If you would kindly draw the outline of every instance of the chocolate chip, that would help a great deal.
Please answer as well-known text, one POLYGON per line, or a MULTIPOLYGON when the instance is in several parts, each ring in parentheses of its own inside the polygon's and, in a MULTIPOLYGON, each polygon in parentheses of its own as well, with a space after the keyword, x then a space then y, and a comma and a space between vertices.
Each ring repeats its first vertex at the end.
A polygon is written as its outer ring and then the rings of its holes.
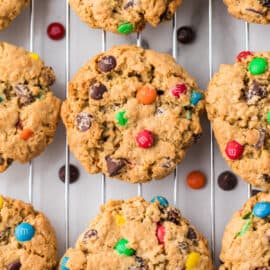
POLYGON ((134 6, 135 2, 134 4, 134 0, 130 0, 124 5, 124 9, 127 9, 134 6))
POLYGON ((171 208, 171 209, 167 211, 167 216, 166 220, 173 223, 177 225, 180 225, 180 218, 181 214, 179 210, 175 208, 171 208))
POLYGON ((246 96, 248 104, 254 104, 258 98, 261 99, 266 97, 267 96, 267 92, 266 87, 260 84, 256 81, 254 80, 250 86, 246 94, 246 96), (254 97, 257 97, 257 99, 254 99, 254 97))
POLYGON ((146 41, 148 40, 142 39, 141 46, 141 47, 145 49, 149 49, 150 47, 148 42, 146 41))
POLYGON ((184 242, 179 242, 178 245, 179 248, 182 253, 188 252, 189 248, 189 246, 187 242, 183 241, 184 242))
POLYGON ((270 175, 264 174, 263 173, 262 177, 264 181, 265 182, 269 184, 270 182, 270 175))
POLYGON ((161 115, 165 113, 165 109, 161 107, 158 107, 156 110, 155 115, 157 116, 161 115))
POLYGON ((263 129, 259 129, 259 139, 255 145, 254 146, 256 149, 257 150, 261 149, 264 145, 266 135, 266 131, 263 129))
POLYGON ((252 196, 256 196, 259 192, 262 192, 260 190, 252 189, 252 193, 251 191, 252 196))
POLYGON ((33 97, 31 92, 29 88, 27 86, 20 84, 16 85, 15 84, 15 88, 16 94, 19 99, 20 106, 21 105, 27 105, 33 102, 34 101, 34 97, 33 97))
POLYGON ((7 244, 9 238, 10 232, 10 228, 9 228, 5 229, 6 230, 0 232, 0 243, 3 244, 7 244))
POLYGON ((135 264, 129 267, 128 270, 146 270, 147 268, 147 266, 144 260, 142 260, 144 259, 138 256, 135 256, 135 264))
POLYGON ((270 0, 257 0, 262 6, 270 8, 270 0))
POLYGON ((17 261, 15 261, 8 266, 7 270, 19 270, 21 268, 21 264, 19 260, 17 261))
POLYGON ((19 118, 16 123, 15 125, 16 129, 21 129, 22 131, 23 127, 22 120, 19 118))
POLYGON ((91 126, 92 122, 92 115, 89 115, 91 114, 84 112, 79 113, 76 117, 76 125, 78 129, 82 132, 84 132, 88 130, 91 126))
POLYGON ((157 93, 159 96, 164 95, 164 92, 166 91, 159 89, 158 88, 157 93))
POLYGON ((5 161, 6 160, 2 157, 0 157, 0 166, 3 165, 4 165, 5 161))
POLYGON ((193 228, 189 227, 188 229, 187 236, 188 239, 193 240, 197 239, 197 237, 196 233, 193 228))
POLYGON ((236 187, 237 183, 237 179, 235 175, 231 172, 230 171, 226 171, 222 173, 221 173, 218 178, 218 184, 220 188, 226 191, 228 191, 232 190, 236 187))
POLYGON ((162 167, 165 168, 172 168, 170 167, 174 166, 174 162, 169 158, 164 158, 162 162, 160 163, 162 163, 162 167))
MULTIPOLYGON (((69 170, 69 183, 71 184, 75 182, 79 179, 80 174, 79 171, 77 167, 71 164, 70 163, 69 170)), ((62 182, 65 182, 65 168, 66 168, 64 164, 59 170, 58 174, 59 178, 62 182)))
POLYGON ((117 63, 115 57, 113 56, 104 56, 104 57, 100 59, 98 63, 98 67, 101 72, 108 72, 112 70, 116 67, 117 63))
POLYGON ((200 139, 202 137, 202 133, 198 134, 193 134, 193 143, 197 143, 200 139))
POLYGON ((90 93, 90 97, 95 100, 99 100, 103 98, 103 94, 107 91, 107 89, 105 85, 99 82, 96 82, 92 85, 91 85, 89 93, 90 93))
POLYGON ((85 233, 83 237, 83 241, 86 242, 88 238, 89 239, 92 238, 96 239, 98 238, 98 234, 97 230, 93 229, 91 229, 86 232, 85 233))
POLYGON ((114 159, 108 156, 107 158, 106 156, 107 169, 110 177, 116 176, 119 172, 125 165, 125 163, 124 159, 114 159))
POLYGON ((187 44, 192 42, 195 38, 195 33, 193 29, 191 27, 187 26, 182 26, 184 27, 180 27, 177 31, 177 38, 180 43, 187 44))
POLYGON ((246 8, 246 11, 249 11, 262 16, 266 16, 267 12, 259 11, 261 10, 256 10, 252 8, 246 8))

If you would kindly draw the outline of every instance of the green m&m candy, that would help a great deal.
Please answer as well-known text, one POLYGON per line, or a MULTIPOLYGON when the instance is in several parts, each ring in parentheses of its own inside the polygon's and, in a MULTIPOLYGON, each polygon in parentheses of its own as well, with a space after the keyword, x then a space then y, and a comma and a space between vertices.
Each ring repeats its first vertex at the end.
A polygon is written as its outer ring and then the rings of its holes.
POLYGON ((250 63, 248 68, 250 73, 253 75, 259 75, 264 73, 268 68, 268 63, 266 59, 261 57, 255 57, 250 63))
POLYGON ((127 247, 128 241, 129 240, 127 240, 123 238, 124 239, 119 240, 114 247, 114 248, 119 254, 127 256, 133 256, 135 254, 135 250, 131 248, 129 248, 127 247))
POLYGON ((125 113, 127 112, 123 111, 119 111, 121 112, 116 113, 115 117, 117 121, 120 126, 125 126, 127 124, 128 120, 129 119, 125 118, 125 113))
POLYGON ((267 114, 267 121, 270 125, 270 109, 267 114))
POLYGON ((117 29, 120 34, 128 34, 134 31, 134 27, 132 23, 126 22, 123 23, 118 26, 118 29, 117 29))

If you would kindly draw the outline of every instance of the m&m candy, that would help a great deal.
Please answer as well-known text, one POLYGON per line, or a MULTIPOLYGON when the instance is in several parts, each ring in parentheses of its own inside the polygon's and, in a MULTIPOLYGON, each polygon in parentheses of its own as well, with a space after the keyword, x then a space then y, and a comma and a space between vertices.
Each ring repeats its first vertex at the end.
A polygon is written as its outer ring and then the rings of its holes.
POLYGON ((121 255, 129 256, 133 256, 135 254, 135 250, 131 248, 128 248, 127 245, 129 243, 128 240, 127 240, 123 238, 124 239, 119 240, 114 247, 114 248, 117 252, 118 253, 121 255))
POLYGON ((150 148, 154 143, 154 136, 152 132, 148 130, 143 130, 141 131, 137 134, 136 139, 138 146, 142 148, 150 148))
POLYGON ((137 99, 141 104, 148 105, 152 104, 156 99, 157 95, 157 93, 156 89, 148 85, 140 87, 137 91, 137 99))
POLYGON ((21 242, 25 242, 30 241, 33 237, 35 233, 35 229, 34 228, 31 224, 25 222, 20 224, 15 228, 15 236, 17 240, 17 241, 21 242))
POLYGON ((47 28, 47 33, 49 37, 53 40, 58 40, 62 39, 65 35, 65 30, 64 26, 61 23, 56 22, 49 24, 49 26, 47 28))
POLYGON ((62 259, 61 266, 61 270, 68 270, 70 269, 66 267, 66 265, 69 259, 70 258, 66 256, 62 259))
POLYGON ((200 92, 194 91, 192 91, 190 101, 192 105, 196 106, 202 98, 203 96, 200 92))
POLYGON ((172 95, 178 98, 181 96, 179 95, 186 94, 187 90, 187 88, 185 84, 180 83, 176 85, 172 90, 172 95))
POLYGON ((166 235, 165 227, 162 225, 159 224, 157 225, 156 234, 159 244, 164 245, 165 243, 165 233, 166 235))
POLYGON ((236 160, 240 158, 241 158, 242 154, 243 154, 244 148, 241 144, 234 140, 228 142, 225 148, 225 152, 228 157, 232 160, 236 160))
POLYGON ((132 23, 128 22, 126 22, 121 24, 117 27, 119 28, 117 29, 120 34, 128 34, 134 31, 134 27, 132 23))
POLYGON ((191 270, 195 268, 199 264, 200 258, 200 254, 196 252, 191 252, 188 256, 186 262, 186 268, 187 270, 191 270))
POLYGON ((187 175, 186 182, 189 187, 193 189, 200 189, 204 187, 206 183, 206 178, 204 174, 202 172, 198 171, 192 171, 187 175))
POLYGON ((249 56, 254 55, 249 51, 243 51, 239 53, 237 57, 237 61, 240 62, 244 59, 245 59, 249 56))
POLYGON ((249 71, 252 75, 259 75, 264 73, 268 68, 268 63, 266 59, 261 57, 255 57, 250 63, 248 67, 249 71))
POLYGON ((259 202, 254 206, 253 210, 253 214, 257 217, 261 218, 265 218, 269 216, 270 214, 270 203, 268 202, 259 202))
POLYGON ((116 225, 119 226, 121 226, 125 224, 126 222, 125 218, 121 215, 120 214, 116 214, 114 217, 116 225))
POLYGON ((156 196, 152 198, 151 201, 153 203, 157 201, 161 204, 160 205, 164 207, 165 208, 167 208, 169 205, 168 200, 164 197, 160 196, 156 196))
POLYGON ((3 208, 4 200, 2 196, 0 194, 0 209, 2 209, 3 208))
POLYGON ((120 126, 125 126, 127 124, 128 120, 125 116, 126 112, 124 111, 119 111, 121 112, 117 112, 115 116, 115 118, 120 126))

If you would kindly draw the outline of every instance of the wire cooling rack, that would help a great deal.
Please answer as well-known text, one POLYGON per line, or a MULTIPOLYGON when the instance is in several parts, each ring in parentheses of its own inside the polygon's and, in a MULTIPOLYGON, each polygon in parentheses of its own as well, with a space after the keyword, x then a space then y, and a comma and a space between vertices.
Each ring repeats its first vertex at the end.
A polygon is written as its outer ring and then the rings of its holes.
MULTIPOLYGON (((240 181, 235 191, 227 193, 220 191, 215 183, 217 175, 227 167, 220 155, 209 124, 204 118, 203 125, 205 134, 200 142, 190 150, 184 162, 177 168, 173 174, 162 181, 133 185, 107 179, 104 175, 87 175, 81 167, 81 180, 73 185, 69 184, 69 164, 74 163, 79 166, 70 153, 62 126, 58 131, 54 145, 48 147, 47 151, 40 157, 30 162, 28 166, 14 165, 2 176, 0 185, 2 193, 29 201, 48 215, 56 229, 60 242, 60 255, 70 246, 97 211, 100 204, 111 198, 118 199, 141 195, 148 199, 157 194, 165 196, 184 213, 208 239, 213 256, 218 265, 221 238, 225 225, 232 213, 238 209, 251 194, 252 187, 240 181), (208 184, 205 189, 197 192, 189 190, 185 185, 185 176, 187 172, 196 169, 202 169, 208 177, 208 184), (57 178, 57 170, 64 162, 66 166, 66 180, 64 186, 57 178), (19 182, 17 178, 22 178, 19 182)), ((205 86, 207 82, 221 63, 232 63, 237 52, 245 49, 249 51, 251 42, 253 50, 270 50, 265 44, 270 44, 270 26, 256 26, 233 19, 227 12, 221 1, 207 0, 186 0, 171 22, 161 25, 156 29, 148 28, 135 37, 121 37, 99 30, 92 30, 82 23, 70 10, 67 0, 32 0, 29 10, 24 12, 6 32, 0 34, 1 39, 19 45, 28 47, 30 51, 36 51, 41 54, 47 64, 57 66, 55 70, 59 79, 56 92, 64 99, 63 88, 68 96, 67 86, 71 75, 85 62, 93 55, 119 43, 135 43, 141 47, 142 39, 153 40, 152 44, 154 49, 172 53, 173 57, 191 73, 197 75, 199 82, 205 86), (178 44, 176 35, 178 27, 184 24, 194 24, 195 29, 203 29, 194 45, 183 46, 178 44), (55 45, 44 36, 47 24, 53 21, 59 21, 66 24, 66 40, 55 45), (26 26, 29 31, 20 31, 20 25, 26 26), (89 50, 81 42, 89 42, 89 50), (201 57, 198 64, 197 56, 201 57)))

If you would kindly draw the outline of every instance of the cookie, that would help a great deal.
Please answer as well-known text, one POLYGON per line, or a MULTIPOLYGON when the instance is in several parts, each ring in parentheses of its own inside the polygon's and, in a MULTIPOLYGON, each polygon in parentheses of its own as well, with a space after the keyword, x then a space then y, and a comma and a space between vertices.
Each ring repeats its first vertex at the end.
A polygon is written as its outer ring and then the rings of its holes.
POLYGON ((148 269, 173 270, 179 269, 194 270, 211 270, 213 269, 210 255, 205 238, 183 217, 177 208, 169 206, 165 198, 158 196, 153 203, 145 201, 142 197, 137 197, 124 201, 110 201, 101 207, 101 211, 79 238, 75 247, 67 250, 60 263, 59 269, 71 270, 84 269, 102 269, 113 270, 117 269, 122 270, 148 269))
POLYGON ((236 212, 226 227, 223 238, 220 258, 223 263, 219 269, 222 270, 266 270, 270 268, 270 247, 269 243, 270 239, 270 193, 258 193, 257 195, 249 199, 240 211, 236 212))
POLYGON ((242 1, 236 0, 224 0, 224 3, 228 6, 228 10, 231 14, 237 18, 245 20, 252 23, 265 24, 269 24, 270 22, 270 0, 240 0, 242 1))
POLYGON ((27 270, 31 269, 36 270, 54 270, 57 265, 57 246, 55 233, 48 219, 41 212, 35 211, 31 205, 18 200, 13 199, 0 196, 0 215, 1 219, 0 226, 0 269, 15 270, 27 270))
POLYGON ((116 33, 124 34, 128 34, 132 32, 140 32, 144 27, 146 23, 150 23, 153 26, 157 26, 160 22, 171 19, 176 11, 178 6, 182 3, 182 0, 140 0, 98 0, 100 1, 92 0, 70 0, 69 2, 71 6, 81 19, 93 28, 99 28, 116 33))
POLYGON ((270 154, 269 150, 270 140, 269 134, 270 130, 270 52, 262 53, 243 52, 238 55, 236 63, 232 65, 221 65, 220 69, 213 77, 208 87, 206 98, 206 106, 209 118, 212 123, 213 130, 223 156, 234 172, 241 176, 244 180, 253 185, 266 190, 270 189, 270 154))
POLYGON ((53 83, 55 79, 55 75, 51 67, 46 67, 37 54, 25 51, 25 50, 6 43, 0 43, 0 172, 4 172, 13 160, 23 163, 27 162, 41 153, 49 143, 51 143, 58 123, 60 108, 60 100, 53 95, 49 88, 53 83))
POLYGON ((30 0, 7 0, 3 1, 0 1, 0 31, 6 28, 21 12, 25 7, 29 4, 30 0))
POLYGON ((67 130, 68 139, 71 150, 89 173, 97 173, 102 172, 111 177, 115 177, 132 183, 145 182, 153 179, 160 179, 172 172, 180 161, 184 158, 187 148, 198 138, 201 133, 199 114, 204 107, 203 95, 195 82, 174 60, 171 56, 144 49, 135 46, 124 45, 114 47, 105 53, 97 55, 78 71, 69 84, 69 96, 62 106, 62 118, 67 130))

